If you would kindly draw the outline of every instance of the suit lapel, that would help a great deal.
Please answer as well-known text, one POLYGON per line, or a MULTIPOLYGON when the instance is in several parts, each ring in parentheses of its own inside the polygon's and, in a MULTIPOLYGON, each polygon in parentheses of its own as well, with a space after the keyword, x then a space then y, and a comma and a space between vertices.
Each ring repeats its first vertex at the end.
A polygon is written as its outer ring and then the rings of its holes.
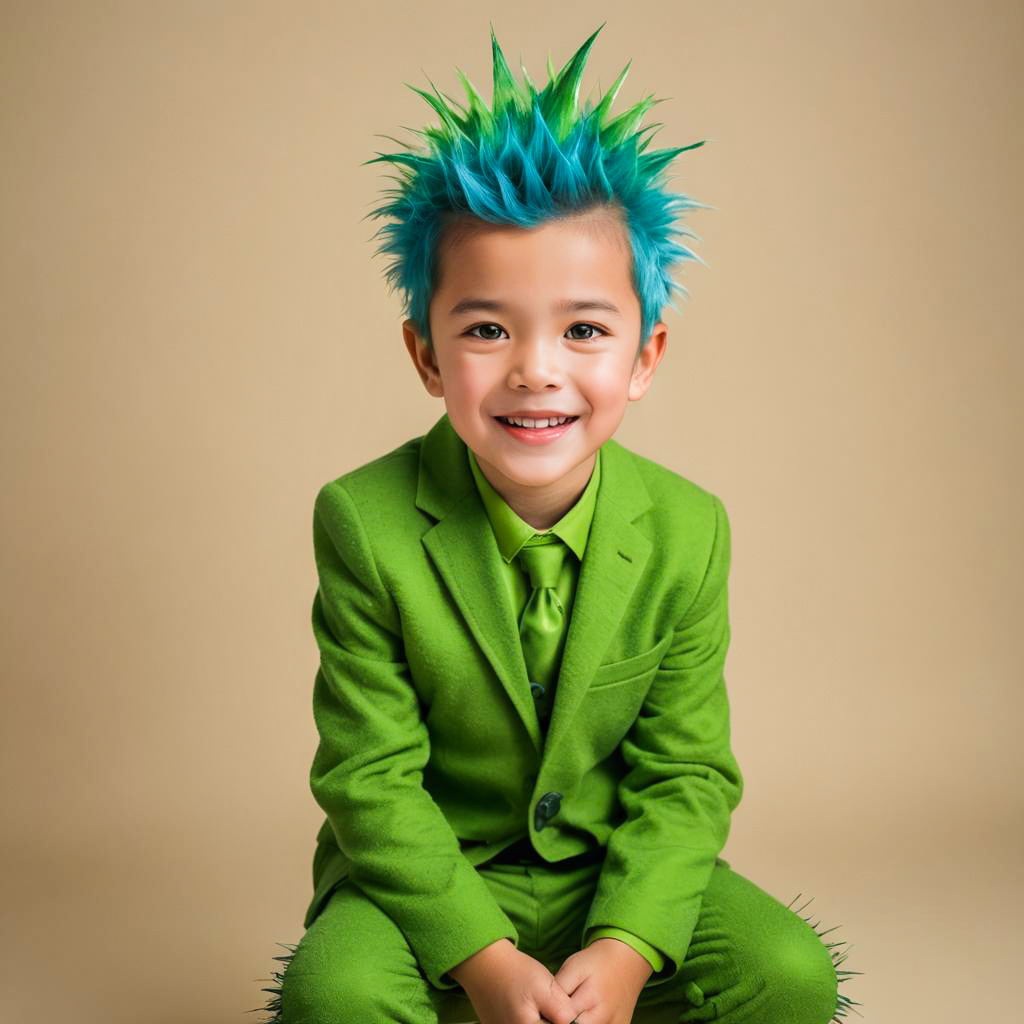
POLYGON ((500 551, 470 469, 466 447, 445 413, 425 436, 421 446, 416 505, 438 520, 423 536, 422 541, 477 642, 504 687, 538 751, 543 741, 529 684, 528 675, 519 640, 518 625, 504 581, 500 551))
POLYGON ((500 552, 470 469, 466 447, 445 413, 424 437, 421 447, 416 506, 438 520, 423 536, 423 542, 476 640, 501 682, 537 749, 546 759, 566 734, 572 717, 619 624, 650 555, 651 542, 632 522, 652 503, 628 451, 611 439, 602 448, 602 475, 584 560, 581 566, 546 742, 543 738, 530 689, 515 616, 504 579, 500 552))
POLYGON ((602 474, 590 532, 579 574, 544 752, 546 759, 568 733, 571 720, 615 634, 650 556, 652 543, 632 521, 651 504, 648 493, 627 451, 611 439, 602 448, 602 474))

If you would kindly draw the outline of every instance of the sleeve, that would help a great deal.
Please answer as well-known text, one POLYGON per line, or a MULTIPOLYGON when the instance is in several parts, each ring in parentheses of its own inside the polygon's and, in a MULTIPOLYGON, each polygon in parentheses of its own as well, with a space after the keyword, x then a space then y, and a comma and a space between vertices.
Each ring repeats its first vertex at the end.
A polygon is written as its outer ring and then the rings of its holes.
POLYGON ((619 797, 626 817, 609 837, 605 859, 583 931, 586 936, 592 927, 613 926, 641 936, 667 957, 664 981, 679 969, 692 938, 704 891, 729 832, 731 816, 742 795, 744 782, 730 744, 730 715, 723 668, 730 638, 727 587, 731 550, 728 516, 720 500, 713 495, 714 530, 709 559, 698 593, 675 631, 636 720, 620 745, 628 770, 619 784, 619 797))
POLYGON ((638 937, 624 930, 612 927, 602 927, 592 930, 589 934, 584 945, 588 946, 597 939, 605 937, 615 938, 627 944, 647 960, 656 974, 663 969, 664 959, 655 948, 638 937))
POLYGON ((355 504, 343 485, 336 481, 321 488, 314 507, 314 547, 319 583, 313 604, 312 625, 321 656, 313 693, 313 713, 320 740, 309 775, 313 796, 326 815, 341 850, 351 862, 349 879, 399 926, 430 982, 441 989, 458 987, 446 971, 493 942, 505 937, 518 946, 518 933, 479 874, 461 852, 458 839, 437 803, 421 784, 429 753, 429 736, 405 659, 398 608, 383 584, 355 504))

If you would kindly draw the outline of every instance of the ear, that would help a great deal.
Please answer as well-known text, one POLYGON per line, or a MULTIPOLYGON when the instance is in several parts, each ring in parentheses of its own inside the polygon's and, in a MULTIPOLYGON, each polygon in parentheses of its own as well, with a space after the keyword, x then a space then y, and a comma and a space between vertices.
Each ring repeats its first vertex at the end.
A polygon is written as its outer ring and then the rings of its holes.
POLYGON ((406 319, 402 325, 404 341, 413 363, 428 393, 435 397, 443 397, 443 384, 434 353, 420 335, 411 319, 406 319))
POLYGON ((632 401, 640 399, 645 395, 652 382, 654 373, 664 355, 667 345, 667 324, 660 322, 654 326, 645 345, 636 356, 629 385, 628 399, 632 401))

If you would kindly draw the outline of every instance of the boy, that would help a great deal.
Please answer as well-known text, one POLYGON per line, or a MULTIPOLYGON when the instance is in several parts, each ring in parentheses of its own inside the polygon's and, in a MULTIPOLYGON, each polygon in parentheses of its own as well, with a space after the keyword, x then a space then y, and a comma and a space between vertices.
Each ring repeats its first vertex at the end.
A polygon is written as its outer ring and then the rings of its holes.
POLYGON ((313 863, 315 895, 270 1007, 287 1023, 479 1020, 480 1024, 626 1024, 638 1006, 662 1007, 667 1019, 823 1023, 850 1005, 837 991, 839 958, 806 921, 737 873, 719 856, 744 784, 731 750, 723 668, 728 642, 729 521, 719 498, 612 440, 628 403, 644 396, 667 346, 667 326, 658 318, 673 286, 668 269, 693 253, 671 241, 673 212, 701 204, 662 192, 659 175, 683 148, 649 153, 638 127, 650 97, 614 119, 608 113, 629 65, 595 108, 576 109, 580 79, 595 32, 541 93, 514 81, 492 31, 495 94, 489 110, 463 74, 468 110, 421 91, 443 123, 425 131, 431 153, 379 155, 403 170, 393 202, 374 212, 396 220, 381 231, 395 260, 387 275, 406 292, 405 345, 427 392, 444 399, 446 411, 428 433, 323 486, 314 509, 314 543, 319 579, 312 620, 322 660, 313 692, 320 742, 311 771, 312 793, 326 814, 313 863))

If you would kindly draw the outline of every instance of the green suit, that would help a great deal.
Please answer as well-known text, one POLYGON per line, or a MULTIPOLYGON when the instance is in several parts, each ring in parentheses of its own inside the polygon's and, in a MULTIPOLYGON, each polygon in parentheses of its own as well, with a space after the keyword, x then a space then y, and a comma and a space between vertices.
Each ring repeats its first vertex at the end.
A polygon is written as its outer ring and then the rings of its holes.
POLYGON ((308 927, 332 886, 347 875, 398 922, 432 983, 453 986, 443 973, 512 929, 474 867, 527 832, 541 858, 557 862, 600 844, 608 853, 586 927, 612 925, 641 936, 679 967, 687 948, 702 896, 742 791, 742 778, 729 745, 729 711, 722 670, 729 638, 726 586, 730 553, 728 519, 718 498, 611 439, 602 446, 602 480, 579 580, 546 741, 542 737, 494 537, 471 473, 465 445, 444 414, 428 433, 324 486, 315 502, 314 543, 320 581, 312 615, 323 662, 314 687, 314 716, 322 739, 310 774, 314 797, 327 814, 315 860, 315 895, 306 917, 308 927))
MULTIPOLYGON (((513 892, 506 867, 499 879, 485 862, 524 836, 550 872, 548 905, 583 917, 574 946, 608 928, 639 937, 665 958, 650 986, 679 977, 713 876, 715 892, 742 891, 763 923, 766 904, 787 934, 797 925, 804 954, 786 960, 813 964, 816 1012, 799 1020, 825 1020, 836 1006, 835 971, 814 930, 719 859, 744 784, 730 745, 729 712, 723 669, 728 643, 729 522, 718 497, 611 439, 601 447, 599 486, 546 733, 539 722, 500 553, 463 442, 443 414, 429 432, 323 486, 314 503, 314 547, 319 579, 311 617, 322 660, 314 685, 313 711, 320 738, 309 782, 325 815, 313 861, 314 894, 305 915, 306 959, 283 976, 294 1006, 319 1007, 325 1018, 357 988, 380 995, 380 982, 364 975, 391 967, 366 947, 371 935, 403 954, 404 978, 419 971, 435 990, 458 989, 448 970, 502 937, 519 944, 520 931, 495 894, 513 892), (572 893, 558 881, 559 861, 573 865, 589 854, 599 855, 600 865, 565 871, 572 893), (347 987, 345 999, 310 981, 330 972, 347 987), (332 921, 311 941, 322 914, 332 921)), ((726 1012, 687 981, 697 1014, 726 1012)), ((765 981, 751 974, 742 1004, 764 997, 765 981)), ((724 991, 737 973, 736 960, 719 971, 724 991)), ((721 934, 721 917, 704 917, 711 938, 721 934)))
MULTIPOLYGON (((597 450, 588 483, 573 505, 548 530, 538 531, 519 516, 489 482, 480 468, 472 450, 467 450, 470 467, 493 530, 504 565, 503 574, 513 608, 520 617, 526 609, 533 586, 529 574, 519 557, 525 547, 543 537, 549 545, 553 537, 565 553, 555 585, 555 593, 564 618, 559 642, 564 646, 566 628, 570 622, 580 565, 584 559, 601 479, 603 451, 597 450)), ((600 926, 589 931, 583 938, 583 946, 603 937, 613 937, 628 944, 648 960, 654 972, 662 972, 665 960, 659 951, 635 934, 610 926, 600 926)), ((552 677, 546 686, 538 680, 530 683, 542 731, 550 717, 557 678, 552 677)), ((532 845, 522 841, 509 849, 508 856, 522 856, 524 845, 532 857, 532 845)), ((557 650, 553 659, 556 668, 559 660, 557 650)), ((523 653, 526 658, 527 648, 524 644, 523 653)))

